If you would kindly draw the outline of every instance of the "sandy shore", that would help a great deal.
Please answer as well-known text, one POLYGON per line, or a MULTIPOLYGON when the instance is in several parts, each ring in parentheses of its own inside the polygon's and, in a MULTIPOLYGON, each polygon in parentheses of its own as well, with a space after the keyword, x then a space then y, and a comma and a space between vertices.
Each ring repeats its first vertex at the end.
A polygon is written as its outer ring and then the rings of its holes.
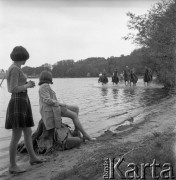
POLYGON ((176 123, 176 119, 175 112, 176 106, 174 103, 170 108, 165 110, 159 115, 151 117, 144 121, 136 124, 135 123, 126 128, 127 127, 121 129, 121 132, 115 133, 110 131, 109 130, 95 140, 97 141, 87 142, 81 145, 81 147, 70 150, 54 152, 52 155, 47 156, 48 162, 38 165, 30 166, 28 162, 28 157, 25 155, 19 162, 19 164, 27 169, 27 172, 16 176, 9 174, 6 166, 1 172, 0 179, 27 180, 46 180, 53 179, 51 180, 65 179, 78 180, 85 179, 98 180, 103 179, 103 167, 104 159, 110 156, 119 156, 129 150, 139 146, 143 142, 146 137, 152 137, 154 133, 172 132, 175 128, 176 123))

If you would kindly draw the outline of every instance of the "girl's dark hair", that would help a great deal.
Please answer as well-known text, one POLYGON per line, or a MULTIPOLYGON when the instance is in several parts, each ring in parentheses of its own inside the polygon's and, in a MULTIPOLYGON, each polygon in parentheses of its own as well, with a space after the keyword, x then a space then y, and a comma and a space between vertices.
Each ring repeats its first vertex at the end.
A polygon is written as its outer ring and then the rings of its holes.
POLYGON ((20 46, 16 46, 11 53, 10 56, 13 61, 27 61, 25 60, 29 59, 29 53, 28 52, 24 47, 20 46))
POLYGON ((39 77, 39 81, 38 85, 41 85, 45 83, 52 84, 53 84, 52 79, 52 75, 50 71, 45 70, 41 72, 39 77))

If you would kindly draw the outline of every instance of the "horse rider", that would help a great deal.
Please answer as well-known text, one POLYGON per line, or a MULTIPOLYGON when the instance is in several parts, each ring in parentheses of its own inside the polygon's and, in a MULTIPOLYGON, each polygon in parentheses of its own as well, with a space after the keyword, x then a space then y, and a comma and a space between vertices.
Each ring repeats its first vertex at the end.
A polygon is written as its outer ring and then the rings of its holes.
POLYGON ((138 77, 137 76, 134 68, 132 68, 131 72, 130 83, 130 87, 132 82, 134 87, 135 85, 136 87, 137 80, 138 82, 138 77))
POLYGON ((118 70, 116 68, 113 73, 112 80, 114 86, 114 83, 118 84, 119 80, 118 74, 118 70))
POLYGON ((146 66, 145 65, 144 79, 144 86, 149 86, 149 85, 151 82, 153 78, 152 72, 151 68, 150 68, 146 66))
POLYGON ((128 66, 125 67, 127 68, 125 68, 123 73, 124 77, 125 85, 128 86, 126 85, 130 84, 130 78, 131 72, 128 66))

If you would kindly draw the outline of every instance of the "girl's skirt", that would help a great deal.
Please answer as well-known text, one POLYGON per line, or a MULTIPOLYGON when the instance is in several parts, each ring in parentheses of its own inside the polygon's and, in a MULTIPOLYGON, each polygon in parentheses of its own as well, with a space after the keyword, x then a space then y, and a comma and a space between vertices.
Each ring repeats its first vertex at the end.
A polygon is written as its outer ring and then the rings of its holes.
POLYGON ((28 97, 28 96, 27 92, 22 92, 20 93, 12 93, 11 98, 8 105, 7 110, 6 117, 5 128, 7 129, 24 128, 35 126, 34 125, 32 113, 30 101, 28 97))

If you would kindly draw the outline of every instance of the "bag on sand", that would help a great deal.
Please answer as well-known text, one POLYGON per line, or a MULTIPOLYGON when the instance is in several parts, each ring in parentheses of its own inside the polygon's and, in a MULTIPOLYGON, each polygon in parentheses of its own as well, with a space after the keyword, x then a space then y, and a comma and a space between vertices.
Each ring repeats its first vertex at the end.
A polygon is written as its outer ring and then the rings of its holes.
POLYGON ((72 137, 72 133, 69 126, 66 124, 62 123, 61 128, 55 129, 54 137, 54 141, 58 143, 58 145, 59 143, 61 147, 64 151, 65 147, 65 144, 68 137, 72 137))
MULTIPOLYGON (((37 130, 32 134, 32 140, 34 149, 36 153, 41 154, 46 154, 51 152, 56 149, 59 150, 63 150, 67 149, 68 147, 66 148, 66 144, 67 138, 72 137, 82 137, 74 133, 67 124, 61 123, 61 128, 55 129, 57 128, 54 128, 50 130, 46 130, 46 129, 42 120, 40 120, 39 123, 37 130)), ((24 141, 22 141, 22 142, 18 144, 18 148, 17 148, 19 153, 26 153, 27 151, 24 141)), ((78 143, 74 144, 71 144, 71 148, 78 146, 78 143)))
POLYGON ((41 135, 37 141, 38 148, 39 154, 47 152, 49 149, 54 147, 54 144, 57 145, 55 144, 59 145, 59 149, 61 150, 65 150, 65 145, 67 138, 72 136, 70 128, 67 124, 62 123, 60 128, 56 128, 52 129, 53 131, 52 136, 50 135, 48 136, 47 132, 48 132, 47 130, 43 132, 42 137, 41 135))

